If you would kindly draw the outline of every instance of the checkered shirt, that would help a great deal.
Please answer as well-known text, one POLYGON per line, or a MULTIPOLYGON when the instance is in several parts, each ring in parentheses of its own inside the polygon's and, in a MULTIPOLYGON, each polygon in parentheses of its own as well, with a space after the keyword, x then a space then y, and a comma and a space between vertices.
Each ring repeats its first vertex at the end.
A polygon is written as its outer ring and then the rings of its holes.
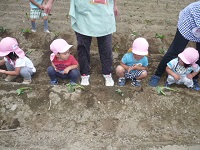
POLYGON ((182 35, 185 38, 190 41, 196 42, 200 42, 200 38, 195 37, 192 33, 192 29, 196 27, 200 28, 200 1, 196 1, 198 2, 194 2, 190 4, 181 11, 179 15, 178 26, 179 31, 182 35))

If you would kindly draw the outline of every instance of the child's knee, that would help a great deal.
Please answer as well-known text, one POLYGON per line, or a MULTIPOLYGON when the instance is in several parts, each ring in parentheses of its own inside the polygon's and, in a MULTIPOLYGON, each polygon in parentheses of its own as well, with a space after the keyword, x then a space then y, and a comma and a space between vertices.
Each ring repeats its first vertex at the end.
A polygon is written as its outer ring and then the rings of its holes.
POLYGON ((120 65, 119 64, 116 68, 116 73, 124 73, 125 69, 120 65))

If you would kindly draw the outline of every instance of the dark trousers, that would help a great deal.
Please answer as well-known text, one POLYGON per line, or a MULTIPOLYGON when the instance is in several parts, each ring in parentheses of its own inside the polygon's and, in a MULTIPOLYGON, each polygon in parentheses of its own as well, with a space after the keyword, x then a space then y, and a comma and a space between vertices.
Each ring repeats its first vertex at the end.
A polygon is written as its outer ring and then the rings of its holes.
MULTIPOLYGON (((84 75, 89 75, 90 73, 90 49, 92 38, 92 37, 80 34, 76 32, 77 42, 78 60, 80 68, 80 71, 81 75, 86 74, 84 75)), ((102 74, 108 75, 109 74, 112 72, 112 65, 113 61, 112 52, 112 34, 110 34, 105 36, 99 37, 97 37, 98 48, 102 67, 102 74)))
MULTIPOLYGON (((189 41, 190 40, 185 39, 181 34, 178 29, 177 29, 175 37, 173 41, 168 50, 160 62, 155 73, 155 75, 159 76, 160 77, 162 76, 165 71, 167 64, 169 61, 177 57, 179 53, 183 52, 183 51, 186 47, 189 41)), ((196 43, 196 48, 198 51, 200 55, 200 43, 196 43)), ((198 59, 197 64, 200 65, 200 61, 198 59)), ((193 77, 195 78, 199 77, 197 76, 193 77)))
POLYGON ((56 72, 53 66, 49 66, 47 70, 49 76, 52 81, 56 80, 57 78, 64 79, 70 79, 70 82, 72 82, 76 83, 78 78, 79 78, 80 74, 79 70, 78 69, 74 69, 70 70, 68 74, 62 74, 58 72, 56 72))

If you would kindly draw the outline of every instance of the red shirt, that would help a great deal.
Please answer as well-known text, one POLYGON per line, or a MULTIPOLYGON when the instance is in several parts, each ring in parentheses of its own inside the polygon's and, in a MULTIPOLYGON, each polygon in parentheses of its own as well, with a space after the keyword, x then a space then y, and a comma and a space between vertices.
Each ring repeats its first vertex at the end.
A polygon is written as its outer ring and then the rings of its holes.
POLYGON ((78 65, 78 61, 75 59, 73 55, 72 56, 71 54, 67 60, 58 60, 58 58, 59 57, 55 56, 52 62, 55 66, 57 70, 62 71, 63 70, 69 66, 74 65, 78 65))

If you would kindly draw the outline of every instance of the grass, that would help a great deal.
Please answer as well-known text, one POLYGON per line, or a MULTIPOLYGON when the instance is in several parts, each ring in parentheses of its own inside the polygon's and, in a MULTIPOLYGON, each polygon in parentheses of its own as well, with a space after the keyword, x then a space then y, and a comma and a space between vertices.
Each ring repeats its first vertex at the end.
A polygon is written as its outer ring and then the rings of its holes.
POLYGON ((0 33, 5 33, 9 31, 10 29, 5 28, 1 26, 0 27, 0 33))

